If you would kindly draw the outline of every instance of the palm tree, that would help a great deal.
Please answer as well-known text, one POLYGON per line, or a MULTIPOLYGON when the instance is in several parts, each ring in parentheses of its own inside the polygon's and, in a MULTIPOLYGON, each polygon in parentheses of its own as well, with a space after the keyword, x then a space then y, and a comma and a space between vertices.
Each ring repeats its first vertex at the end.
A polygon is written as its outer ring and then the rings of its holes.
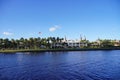
POLYGON ((30 38, 29 39, 29 44, 31 49, 34 48, 34 41, 32 37, 30 38))
POLYGON ((110 47, 114 46, 112 42, 110 41, 112 40, 108 40, 106 39, 102 41, 101 45, 103 45, 103 47, 107 47, 105 48, 110 47))
POLYGON ((57 44, 58 43, 60 42, 60 38, 58 36, 56 39, 57 44))
POLYGON ((4 44, 4 48, 7 48, 5 49, 10 48, 10 42, 8 38, 7 38, 3 40, 4 44))
POLYGON ((29 47, 29 43, 28 39, 24 39, 24 43, 25 49, 31 48, 29 47))
POLYGON ((33 38, 33 41, 34 49, 38 48, 37 47, 37 38, 33 38))
POLYGON ((51 42, 51 38, 49 36, 47 39, 47 47, 50 48, 51 42))
POLYGON ((54 37, 51 38, 52 43, 52 47, 55 48, 56 38, 54 37))
POLYGON ((4 48, 3 47, 3 39, 1 37, 0 42, 0 49, 4 48))
POLYGON ((19 49, 20 41, 18 39, 15 41, 17 45, 17 47, 15 48, 19 49))
POLYGON ((41 38, 39 36, 37 39, 37 47, 40 48, 41 44, 41 38))
POLYGON ((25 47, 24 42, 24 38, 22 38, 24 37, 20 38, 19 43, 20 48, 24 49, 25 47))
POLYGON ((10 44, 12 49, 16 49, 17 47, 17 45, 16 40, 13 39, 12 38, 10 42, 12 43, 10 44))

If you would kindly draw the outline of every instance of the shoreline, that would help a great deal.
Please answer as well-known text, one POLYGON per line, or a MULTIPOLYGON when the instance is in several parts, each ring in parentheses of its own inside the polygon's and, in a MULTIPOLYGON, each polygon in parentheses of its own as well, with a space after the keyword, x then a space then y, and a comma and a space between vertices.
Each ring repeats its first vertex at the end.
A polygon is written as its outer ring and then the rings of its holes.
POLYGON ((103 51, 112 50, 120 50, 120 48, 88 48, 74 49, 69 48, 67 49, 27 49, 13 50, 0 50, 0 53, 10 53, 23 52, 51 52, 64 51, 96 51, 105 50, 103 51))

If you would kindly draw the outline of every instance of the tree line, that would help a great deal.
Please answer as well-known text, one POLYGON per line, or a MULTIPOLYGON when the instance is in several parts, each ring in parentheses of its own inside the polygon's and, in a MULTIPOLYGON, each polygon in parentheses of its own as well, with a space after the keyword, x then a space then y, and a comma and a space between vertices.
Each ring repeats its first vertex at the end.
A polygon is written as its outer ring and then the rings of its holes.
MULTIPOLYGON (((11 39, 5 38, 7 39, 0 38, 0 49, 39 49, 43 48, 47 49, 54 48, 64 48, 64 46, 68 46, 67 43, 63 42, 64 38, 56 37, 41 38, 40 37, 36 38, 33 38, 33 37, 26 39, 28 38, 23 38, 23 37, 19 39, 11 39), (56 45, 55 47, 56 43, 60 43, 61 47, 56 47, 56 45)), ((81 47, 84 48, 106 48, 117 47, 115 46, 120 47, 120 41, 118 42, 115 41, 117 40, 111 40, 107 39, 101 40, 103 39, 98 39, 97 41, 91 42, 88 40, 82 40, 81 42, 87 43, 87 47, 81 47)))
POLYGON ((23 38, 17 39, 7 39, 9 38, 4 39, 0 38, 0 49, 34 49, 47 48, 51 48, 51 42, 53 44, 58 42, 61 43, 63 39, 64 38, 54 37, 43 38, 37 37, 39 38, 34 38, 32 37, 28 39, 26 38, 21 37, 23 38))

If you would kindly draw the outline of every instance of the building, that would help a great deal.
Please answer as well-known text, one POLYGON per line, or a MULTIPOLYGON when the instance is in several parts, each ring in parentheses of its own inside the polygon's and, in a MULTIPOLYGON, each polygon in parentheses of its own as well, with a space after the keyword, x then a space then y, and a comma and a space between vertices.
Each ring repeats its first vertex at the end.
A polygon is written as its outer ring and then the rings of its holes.
POLYGON ((68 40, 67 41, 66 36, 62 42, 66 43, 67 45, 68 46, 66 47, 75 48, 87 47, 88 44, 86 42, 86 36, 85 39, 82 39, 82 37, 80 37, 80 40, 68 40))
POLYGON ((62 41, 63 42, 59 42, 51 43, 51 48, 78 48, 87 47, 88 45, 86 42, 86 36, 83 40, 81 36, 79 40, 67 40, 66 36, 62 41))
POLYGON ((120 40, 115 40, 114 42, 114 46, 117 46, 115 47, 120 46, 120 40))
POLYGON ((79 40, 67 40, 67 42, 66 42, 68 45, 68 47, 77 47, 78 48, 87 46, 87 43, 83 42, 82 42, 79 40))

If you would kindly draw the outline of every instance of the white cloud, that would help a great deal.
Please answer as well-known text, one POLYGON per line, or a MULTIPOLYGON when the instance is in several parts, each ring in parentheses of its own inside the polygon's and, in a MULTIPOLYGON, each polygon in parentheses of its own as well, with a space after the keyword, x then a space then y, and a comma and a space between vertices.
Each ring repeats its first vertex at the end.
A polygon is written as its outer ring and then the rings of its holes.
POLYGON ((57 29, 55 27, 51 27, 49 30, 51 32, 53 32, 57 29))
POLYGON ((56 25, 50 28, 49 29, 50 32, 53 32, 60 28, 60 26, 56 25))
POLYGON ((13 35, 13 33, 7 32, 3 32, 3 35, 7 35, 8 36, 13 35))

